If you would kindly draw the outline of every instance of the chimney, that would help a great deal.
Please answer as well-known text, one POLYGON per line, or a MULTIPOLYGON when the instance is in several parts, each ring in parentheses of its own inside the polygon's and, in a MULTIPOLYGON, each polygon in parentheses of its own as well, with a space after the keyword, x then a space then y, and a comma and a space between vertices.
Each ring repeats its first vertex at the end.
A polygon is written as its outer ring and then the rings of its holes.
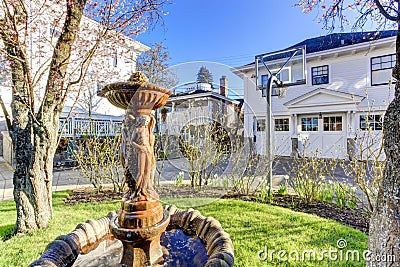
POLYGON ((225 75, 220 78, 220 94, 226 97, 228 97, 228 80, 226 76, 225 75))

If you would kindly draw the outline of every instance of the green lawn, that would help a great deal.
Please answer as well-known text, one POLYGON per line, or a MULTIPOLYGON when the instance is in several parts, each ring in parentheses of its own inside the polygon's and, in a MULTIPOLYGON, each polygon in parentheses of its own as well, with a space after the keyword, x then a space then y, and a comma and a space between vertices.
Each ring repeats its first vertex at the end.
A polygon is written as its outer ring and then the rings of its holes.
MULTIPOLYGON (((362 251, 366 249, 367 241, 367 236, 361 232, 332 221, 314 216, 264 204, 255 203, 236 200, 218 200, 197 208, 204 215, 213 217, 219 220, 224 228, 231 236, 235 249, 235 266, 365 266, 365 261, 345 262, 345 256, 346 250, 357 250, 362 256, 362 251), (343 254, 342 261, 329 261, 326 253, 324 261, 306 261, 300 261, 304 250, 315 250, 317 258, 322 254, 322 250, 332 250, 331 259, 336 255, 340 259, 341 252, 343 254), (300 260, 287 262, 278 260, 278 250, 284 250, 294 258, 297 250, 300 260), (263 257, 265 253, 259 253, 260 249, 264 251, 266 247, 269 251, 268 255, 273 257, 272 261, 268 259, 260 262, 257 255, 259 254, 263 257), (335 254, 337 250, 337 240, 342 239, 347 240, 347 247, 335 254)), ((73 230, 78 223, 90 218, 95 219, 105 216, 109 211, 118 209, 120 201, 115 201, 64 206, 63 201, 68 194, 64 192, 54 194, 54 217, 48 229, 29 234, 15 236, 7 240, 3 241, 11 232, 16 217, 14 202, 0 202, 0 251, 0 266, 26 266, 31 262, 38 258, 45 248, 46 244, 59 235, 65 234, 73 230)), ((167 202, 183 206, 198 204, 202 199, 168 199, 167 202)), ((286 253, 281 258, 289 257, 286 253)))

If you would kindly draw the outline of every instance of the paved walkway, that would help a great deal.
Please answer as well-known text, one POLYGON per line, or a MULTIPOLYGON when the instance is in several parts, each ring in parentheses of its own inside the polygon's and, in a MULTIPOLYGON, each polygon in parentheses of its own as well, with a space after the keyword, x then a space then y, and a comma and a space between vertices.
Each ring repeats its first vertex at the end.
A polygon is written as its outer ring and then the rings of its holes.
MULTIPOLYGON (((60 191, 69 189, 73 189, 91 186, 89 180, 81 176, 79 170, 75 169, 59 169, 55 168, 53 172, 53 191, 60 191)), ((183 171, 185 180, 189 179, 188 170, 189 172, 189 164, 187 160, 183 158, 178 158, 176 159, 167 159, 164 163, 163 168, 161 167, 162 163, 161 161, 157 162, 158 167, 163 169, 162 176, 160 179, 160 183, 173 183, 178 173, 183 171)), ((0 156, 0 201, 14 198, 13 197, 13 168, 0 156)), ((273 187, 277 187, 281 184, 285 183, 284 178, 288 171, 288 169, 293 162, 289 159, 280 159, 274 163, 273 187)), ((233 171, 229 163, 226 162, 217 167, 217 173, 222 177, 228 175, 233 171)), ((340 179, 348 179, 341 168, 337 168, 335 172, 335 176, 340 179)), ((261 180, 261 177, 256 176, 256 180, 261 180)), ((155 179, 158 180, 158 174, 156 173, 155 179)), ((247 176, 244 172, 242 175, 247 176)))
MULTIPOLYGON (((88 179, 82 178, 80 175, 78 170, 66 169, 54 169, 53 174, 53 192, 57 191, 61 191, 91 186, 89 183, 88 179)), ((0 157, 0 201, 13 199, 13 174, 14 170, 13 167, 6 162, 3 157, 0 157)))

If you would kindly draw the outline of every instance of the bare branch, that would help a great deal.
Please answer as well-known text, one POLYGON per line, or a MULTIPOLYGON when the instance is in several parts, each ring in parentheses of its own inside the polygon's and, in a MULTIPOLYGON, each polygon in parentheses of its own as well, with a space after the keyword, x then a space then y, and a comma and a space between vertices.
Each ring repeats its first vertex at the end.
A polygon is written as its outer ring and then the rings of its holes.
POLYGON ((379 0, 374 0, 374 2, 378 8, 380 12, 386 19, 397 22, 398 20, 399 22, 400 17, 398 16, 393 16, 389 14, 379 0))

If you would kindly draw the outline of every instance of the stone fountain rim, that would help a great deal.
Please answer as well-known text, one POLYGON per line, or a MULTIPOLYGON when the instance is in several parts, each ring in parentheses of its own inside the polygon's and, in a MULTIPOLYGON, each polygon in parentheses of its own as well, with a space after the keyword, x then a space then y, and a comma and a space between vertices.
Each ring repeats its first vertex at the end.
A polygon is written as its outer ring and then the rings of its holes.
POLYGON ((103 97, 112 92, 125 91, 130 91, 134 92, 143 90, 147 90, 160 92, 165 94, 169 96, 170 95, 172 94, 171 90, 155 84, 147 82, 142 83, 131 81, 126 81, 124 82, 117 82, 109 84, 103 87, 97 94, 98 96, 103 97))
MULTIPOLYGON (((191 209, 185 210, 179 209, 174 206, 165 206, 164 210, 170 214, 169 229, 180 229, 186 234, 200 238, 206 249, 209 257, 205 267, 216 266, 225 266, 230 267, 234 266, 234 249, 233 244, 229 236, 223 229, 218 221, 211 217, 205 217, 201 215, 199 211, 191 209)), ((66 235, 58 237, 48 245, 45 251, 38 260, 30 264, 29 267, 51 267, 72 266, 80 253, 86 254, 93 250, 106 238, 113 238, 109 225, 111 220, 117 215, 116 212, 110 212, 108 215, 97 220, 89 220, 85 223, 79 224, 74 231, 66 235)))

